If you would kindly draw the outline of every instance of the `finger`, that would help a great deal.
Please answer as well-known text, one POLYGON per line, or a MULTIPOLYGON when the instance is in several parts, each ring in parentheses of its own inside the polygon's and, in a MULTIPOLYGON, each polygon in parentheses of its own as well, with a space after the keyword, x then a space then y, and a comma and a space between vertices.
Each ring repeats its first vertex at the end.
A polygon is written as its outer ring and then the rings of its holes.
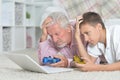
POLYGON ((83 21, 82 16, 77 16, 76 21, 78 26, 82 21, 83 21))
POLYGON ((44 25, 42 25, 42 32, 46 32, 46 26, 44 25))
POLYGON ((71 67, 76 67, 75 62, 73 61, 70 62, 71 67))
POLYGON ((79 24, 84 20, 79 20, 81 21, 77 21, 76 24, 76 30, 80 29, 79 28, 79 24))
POLYGON ((56 54, 58 55, 54 55, 53 57, 62 59, 66 57, 65 56, 60 54, 56 54))
POLYGON ((85 61, 85 63, 87 63, 91 61, 89 59, 85 57, 81 57, 81 59, 85 61))
POLYGON ((59 62, 50 64, 50 66, 55 67, 62 67, 62 62, 61 61, 59 62))
POLYGON ((86 64, 80 64, 75 62, 75 66, 79 68, 85 67, 83 66, 86 64))
POLYGON ((81 18, 82 20, 82 16, 77 16, 76 20, 78 23, 81 18))
POLYGON ((52 22, 52 18, 51 17, 47 17, 44 21, 42 25, 42 28, 47 27, 47 25, 50 25, 48 24, 52 22))
POLYGON ((52 18, 51 17, 47 17, 43 23, 44 24, 46 25, 47 24, 52 21, 52 18))
POLYGON ((67 59, 63 56, 55 56, 55 58, 61 59, 56 63, 59 63, 60 65, 64 65, 68 63, 67 59), (60 64, 60 63, 61 63, 62 64, 60 64))

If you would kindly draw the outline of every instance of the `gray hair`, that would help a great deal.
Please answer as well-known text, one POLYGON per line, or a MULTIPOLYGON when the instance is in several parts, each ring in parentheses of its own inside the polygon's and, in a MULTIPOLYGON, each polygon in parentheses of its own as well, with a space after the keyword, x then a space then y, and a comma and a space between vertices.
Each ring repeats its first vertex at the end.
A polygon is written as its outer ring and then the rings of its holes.
POLYGON ((55 12, 51 13, 48 17, 51 17, 52 18, 52 22, 49 23, 50 25, 55 23, 60 24, 61 27, 66 28, 67 27, 69 23, 69 19, 68 18, 64 13, 60 12, 55 12))

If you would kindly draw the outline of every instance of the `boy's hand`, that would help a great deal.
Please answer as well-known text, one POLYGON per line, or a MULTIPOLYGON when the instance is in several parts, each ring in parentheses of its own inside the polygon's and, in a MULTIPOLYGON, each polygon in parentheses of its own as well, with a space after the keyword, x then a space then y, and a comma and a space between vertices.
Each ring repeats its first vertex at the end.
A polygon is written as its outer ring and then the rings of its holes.
POLYGON ((78 16, 76 19, 76 23, 75 34, 75 38, 78 39, 80 38, 80 30, 79 25, 83 20, 82 21, 82 16, 78 16))

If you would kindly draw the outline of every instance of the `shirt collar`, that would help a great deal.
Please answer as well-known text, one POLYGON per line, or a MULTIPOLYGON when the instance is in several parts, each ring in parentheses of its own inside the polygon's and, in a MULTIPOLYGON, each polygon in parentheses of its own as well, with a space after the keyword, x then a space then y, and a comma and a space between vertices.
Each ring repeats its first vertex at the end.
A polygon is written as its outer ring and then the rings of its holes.
POLYGON ((75 46, 75 38, 74 34, 75 36, 75 31, 74 26, 71 26, 71 33, 72 31, 71 36, 71 42, 69 46, 71 48, 74 44, 75 46))
POLYGON ((106 27, 106 49, 109 48, 110 48, 110 33, 108 29, 106 27))
POLYGON ((107 49, 111 48, 110 47, 110 33, 108 29, 106 29, 106 48, 105 47, 105 45, 104 44, 99 42, 97 46, 98 46, 98 48, 102 50, 104 52, 105 49, 107 49))

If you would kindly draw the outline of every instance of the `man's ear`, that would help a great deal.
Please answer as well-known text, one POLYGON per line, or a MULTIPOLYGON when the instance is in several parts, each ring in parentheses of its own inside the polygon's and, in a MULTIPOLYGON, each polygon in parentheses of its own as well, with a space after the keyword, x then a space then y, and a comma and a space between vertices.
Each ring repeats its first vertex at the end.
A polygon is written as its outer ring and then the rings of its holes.
POLYGON ((69 32, 71 32, 71 25, 68 25, 68 27, 66 27, 66 30, 69 32))

